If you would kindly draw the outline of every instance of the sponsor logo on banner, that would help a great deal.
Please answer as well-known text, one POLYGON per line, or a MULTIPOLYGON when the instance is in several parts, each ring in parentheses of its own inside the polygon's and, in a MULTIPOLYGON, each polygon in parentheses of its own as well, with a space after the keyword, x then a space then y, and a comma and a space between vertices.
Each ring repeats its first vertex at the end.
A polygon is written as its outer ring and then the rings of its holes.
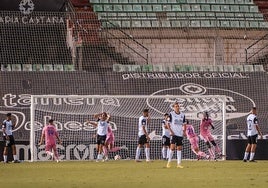
POLYGON ((34 9, 34 4, 32 0, 22 0, 19 5, 19 10, 20 10, 22 14, 27 15, 32 13, 34 9))
POLYGON ((248 115, 250 110, 252 106, 255 106, 255 102, 250 98, 238 92, 227 89, 207 87, 203 86, 199 84, 191 83, 187 83, 177 87, 169 88, 160 90, 153 93, 152 96, 161 95, 166 95, 167 97, 160 102, 153 102, 160 99, 147 98, 147 102, 148 106, 154 110, 162 114, 167 113, 166 109, 172 109, 172 104, 175 102, 179 102, 181 111, 186 114, 188 119, 198 120, 202 117, 201 113, 205 111, 211 111, 211 117, 215 120, 222 120, 222 98, 216 97, 206 97, 206 95, 222 95, 226 96, 226 119, 232 119, 242 117, 248 115), (190 97, 188 98, 183 97, 181 98, 170 98, 169 95, 185 95, 190 97), (238 103, 242 103, 244 105, 235 105, 238 103), (197 97, 191 98, 191 95, 197 96, 197 97), (162 107, 164 103, 166 107, 162 107))

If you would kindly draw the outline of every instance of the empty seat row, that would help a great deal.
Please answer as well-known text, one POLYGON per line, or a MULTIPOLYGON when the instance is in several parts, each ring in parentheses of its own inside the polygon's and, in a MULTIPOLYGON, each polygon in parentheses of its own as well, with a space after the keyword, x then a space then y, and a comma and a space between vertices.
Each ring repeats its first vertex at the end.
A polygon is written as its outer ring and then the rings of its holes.
POLYGON ((1 71, 73 71, 75 70, 74 65, 70 65, 66 64, 62 65, 63 64, 53 64, 55 65, 49 64, 14 64, 1 64, 1 71))
POLYGON ((215 4, 215 3, 220 4, 253 4, 253 0, 88 0, 92 3, 101 3, 105 4, 118 3, 126 4, 131 3, 138 3, 142 4, 151 3, 160 3, 169 4, 186 3, 200 3, 200 4, 204 3, 208 3, 215 4))
POLYGON ((182 27, 189 27, 206 28, 213 27, 213 28, 217 27, 228 28, 256 28, 260 29, 264 28, 268 28, 268 22, 262 21, 234 21, 224 20, 220 21, 210 20, 189 20, 191 21, 185 20, 173 20, 169 21, 167 20, 163 21, 153 20, 130 20, 132 21, 126 20, 111 20, 108 22, 104 22, 103 21, 102 26, 108 28, 116 26, 118 27, 125 28, 150 28, 167 27, 171 27, 175 28, 182 27))
POLYGON ((162 64, 146 65, 128 65, 114 64, 113 67, 113 71, 118 72, 263 72, 264 70, 262 65, 215 65, 217 66, 209 65, 199 65, 194 66, 192 65, 166 65, 162 64))
POLYGON ((259 11, 257 6, 253 5, 236 5, 214 4, 183 4, 174 4, 170 5, 166 4, 94 4, 93 7, 95 12, 143 12, 160 12, 164 11, 168 12, 173 11, 205 11, 226 12, 257 12, 259 11))

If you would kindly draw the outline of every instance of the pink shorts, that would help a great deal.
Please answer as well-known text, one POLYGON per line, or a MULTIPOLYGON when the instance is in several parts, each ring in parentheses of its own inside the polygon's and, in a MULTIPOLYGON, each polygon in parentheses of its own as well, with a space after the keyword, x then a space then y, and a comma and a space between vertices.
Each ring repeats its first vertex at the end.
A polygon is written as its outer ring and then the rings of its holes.
POLYGON ((52 148, 55 152, 56 148, 56 144, 52 144, 54 145, 46 145, 45 147, 45 151, 52 151, 52 148))
POLYGON ((192 148, 194 149, 199 148, 198 142, 199 144, 199 139, 196 135, 196 137, 189 138, 189 142, 190 142, 192 148))
POLYGON ((209 142, 214 140, 214 137, 210 134, 212 133, 204 133, 206 134, 201 134, 201 135, 203 138, 205 142, 209 142))

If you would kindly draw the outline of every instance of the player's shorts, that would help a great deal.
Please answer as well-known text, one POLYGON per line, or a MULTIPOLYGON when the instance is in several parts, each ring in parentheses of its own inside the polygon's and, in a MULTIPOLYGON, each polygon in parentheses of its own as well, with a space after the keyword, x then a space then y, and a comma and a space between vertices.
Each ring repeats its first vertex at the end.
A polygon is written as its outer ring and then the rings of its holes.
POLYGON ((146 137, 146 135, 143 135, 139 137, 138 144, 143 145, 148 143, 148 141, 146 137))
POLYGON ((46 143, 45 150, 46 151, 53 151, 51 150, 55 151, 56 149, 56 144, 49 144, 47 145, 46 143))
POLYGON ((210 142, 214 140, 214 137, 210 134, 212 133, 204 133, 206 134, 201 134, 201 135, 203 138, 205 142, 210 142))
POLYGON ((13 136, 14 135, 9 135, 9 140, 6 139, 6 136, 3 136, 4 144, 5 142, 5 147, 12 147, 10 146, 15 145, 15 140, 13 136))
POLYGON ((183 137, 177 136, 173 135, 175 136, 171 136, 171 144, 174 144, 178 146, 182 146, 183 145, 182 140, 183 142, 183 137))
POLYGON ((198 142, 199 144, 199 139, 196 135, 195 137, 189 138, 189 142, 190 142, 192 148, 194 149, 199 148, 198 142))
POLYGON ((106 135, 97 135, 97 144, 100 145, 104 145, 106 140, 106 135))
POLYGON ((257 144, 257 140, 258 136, 256 133, 256 135, 250 136, 248 136, 248 143, 251 144, 257 144))
POLYGON ((163 136, 162 139, 162 145, 165 146, 170 146, 170 138, 166 136, 163 136))
POLYGON ((106 140, 106 144, 114 144, 115 138, 113 137, 107 137, 106 140))

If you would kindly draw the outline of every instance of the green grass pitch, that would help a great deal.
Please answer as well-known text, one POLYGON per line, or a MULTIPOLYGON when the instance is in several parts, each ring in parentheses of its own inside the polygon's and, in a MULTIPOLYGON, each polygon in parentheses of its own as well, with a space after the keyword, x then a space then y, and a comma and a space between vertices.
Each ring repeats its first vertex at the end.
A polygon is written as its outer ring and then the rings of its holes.
POLYGON ((127 161, 122 160, 118 161, 101 162, 97 163, 92 161, 74 162, 69 162, 63 161, 59 163, 53 162, 25 162, 18 164, 0 164, 0 177, 1 187, 6 188, 12 187, 17 188, 79 188, 83 187, 90 188, 146 188, 192 188, 213 187, 218 188, 223 187, 234 188, 253 188, 268 187, 268 161, 259 161, 256 163, 245 163, 241 161, 220 161, 216 162, 208 161, 183 161, 184 169, 176 169, 176 161, 172 162, 173 166, 169 169, 165 168, 166 161, 155 161, 151 163, 141 162, 143 163, 136 163, 133 161, 127 161))

